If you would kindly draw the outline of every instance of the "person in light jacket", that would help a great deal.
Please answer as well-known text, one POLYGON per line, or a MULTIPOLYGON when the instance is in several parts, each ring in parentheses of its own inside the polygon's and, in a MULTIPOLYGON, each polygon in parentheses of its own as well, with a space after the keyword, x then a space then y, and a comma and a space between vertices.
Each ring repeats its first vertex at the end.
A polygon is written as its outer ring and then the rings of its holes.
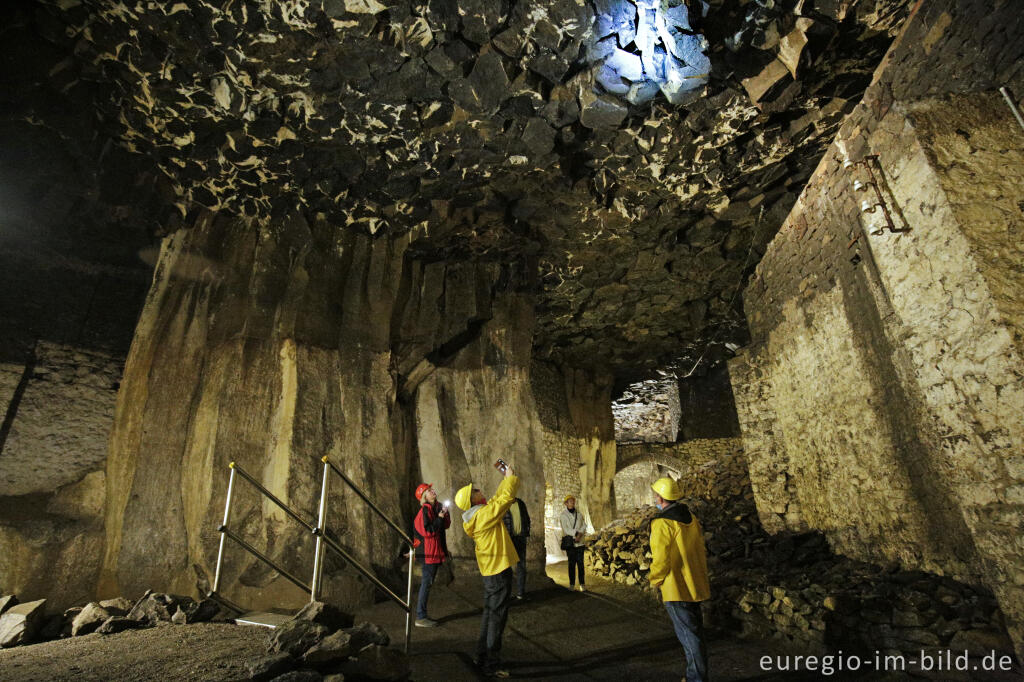
POLYGON ((565 550, 569 561, 568 569, 570 590, 575 589, 576 577, 578 571, 579 585, 579 591, 585 592, 585 577, 583 561, 585 551, 583 541, 586 530, 586 523, 584 517, 576 508, 576 498, 572 495, 567 495, 564 499, 565 508, 560 517, 560 524, 563 536, 569 536, 573 538, 573 546, 565 550))

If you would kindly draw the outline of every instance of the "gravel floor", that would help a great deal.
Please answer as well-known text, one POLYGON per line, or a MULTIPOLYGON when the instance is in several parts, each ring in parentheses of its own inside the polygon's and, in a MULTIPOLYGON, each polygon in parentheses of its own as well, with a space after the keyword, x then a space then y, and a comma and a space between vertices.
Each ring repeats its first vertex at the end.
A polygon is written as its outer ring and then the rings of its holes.
POLYGON ((0 680, 13 682, 74 680, 78 682, 201 680, 205 682, 247 679, 246 663, 265 653, 268 630, 263 628, 216 623, 182 626, 171 625, 104 636, 96 634, 9 649, 0 651, 0 680))

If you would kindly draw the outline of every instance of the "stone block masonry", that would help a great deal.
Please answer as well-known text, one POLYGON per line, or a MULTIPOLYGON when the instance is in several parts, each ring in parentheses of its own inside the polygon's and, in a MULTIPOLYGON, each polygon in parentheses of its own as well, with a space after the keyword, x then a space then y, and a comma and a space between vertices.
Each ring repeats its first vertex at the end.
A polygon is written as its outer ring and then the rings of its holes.
POLYGON ((759 516, 767 531, 821 529, 835 550, 865 561, 889 560, 990 588, 998 599, 1019 654, 1024 653, 1024 551, 1019 542, 1024 516, 1024 359, 1021 352, 1022 253, 1024 137, 995 88, 1006 83, 1019 93, 1024 83, 1020 12, 999 3, 946 1, 918 4, 859 105, 846 121, 760 265, 744 296, 752 343, 729 367, 759 516), (881 210, 863 214, 860 202, 876 203, 873 191, 855 192, 853 181, 869 182, 869 163, 898 233, 887 232, 881 210), (844 159, 866 162, 844 169, 844 159))

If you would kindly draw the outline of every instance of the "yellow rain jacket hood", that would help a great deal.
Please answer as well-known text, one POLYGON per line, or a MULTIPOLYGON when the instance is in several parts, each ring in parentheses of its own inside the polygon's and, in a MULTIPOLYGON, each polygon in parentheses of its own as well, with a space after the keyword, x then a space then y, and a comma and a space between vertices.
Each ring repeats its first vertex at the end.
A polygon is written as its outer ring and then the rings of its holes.
POLYGON ((667 507, 652 520, 650 541, 652 560, 648 579, 653 586, 660 587, 663 601, 699 602, 711 598, 706 563, 706 551, 700 524, 685 504, 673 503, 667 507))
POLYGON ((496 575, 518 563, 519 558, 502 518, 515 500, 520 480, 515 475, 504 478, 493 497, 485 504, 473 506, 463 513, 464 530, 474 541, 479 570, 482 576, 496 575))

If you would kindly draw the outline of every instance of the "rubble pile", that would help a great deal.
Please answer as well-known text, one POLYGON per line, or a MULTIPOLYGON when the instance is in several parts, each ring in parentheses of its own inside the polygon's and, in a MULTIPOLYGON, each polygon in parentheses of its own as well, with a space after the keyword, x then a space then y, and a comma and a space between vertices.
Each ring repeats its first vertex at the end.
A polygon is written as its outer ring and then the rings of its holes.
POLYGON ((16 595, 0 596, 0 647, 9 647, 69 637, 83 636, 91 633, 112 634, 127 630, 155 626, 162 623, 185 624, 211 621, 221 615, 220 605, 209 599, 197 601, 190 597, 153 592, 149 590, 135 603, 123 597, 109 599, 69 608, 62 613, 47 614, 45 598, 20 604, 16 595))
MULTIPOLYGON (((312 602, 304 607, 290 620, 270 631, 265 654, 247 663, 248 679, 257 680, 287 679, 318 680, 364 679, 369 680, 404 680, 410 675, 406 654, 389 647, 389 636, 377 625, 369 623, 354 624, 354 617, 333 606, 320 602, 312 602)), ((216 602, 209 599, 197 601, 189 597, 149 591, 135 603, 121 597, 70 608, 62 613, 47 615, 45 599, 22 603, 13 595, 0 596, 0 647, 10 647, 91 634, 109 635, 127 630, 166 625, 182 625, 227 619, 216 602)))
POLYGON ((350 679, 391 681, 408 679, 410 672, 407 654, 388 646, 391 639, 378 625, 364 622, 354 626, 352 617, 333 606, 320 602, 311 602, 288 621, 271 631, 266 655, 248 663, 249 680, 316 680, 337 681, 350 679))
MULTIPOLYGON (((685 501, 704 527, 712 596, 704 612, 708 627, 749 636, 785 638, 810 645, 835 646, 847 650, 917 653, 923 649, 940 648, 981 655, 994 651, 1013 652, 996 599, 987 590, 921 571, 900 570, 897 565, 881 566, 833 554, 821 533, 768 535, 759 522, 742 453, 692 469, 680 482, 685 501)), ((647 505, 588 536, 587 571, 647 590, 653 599, 660 600, 657 590, 647 582, 651 559, 649 525, 659 510, 647 505)))

